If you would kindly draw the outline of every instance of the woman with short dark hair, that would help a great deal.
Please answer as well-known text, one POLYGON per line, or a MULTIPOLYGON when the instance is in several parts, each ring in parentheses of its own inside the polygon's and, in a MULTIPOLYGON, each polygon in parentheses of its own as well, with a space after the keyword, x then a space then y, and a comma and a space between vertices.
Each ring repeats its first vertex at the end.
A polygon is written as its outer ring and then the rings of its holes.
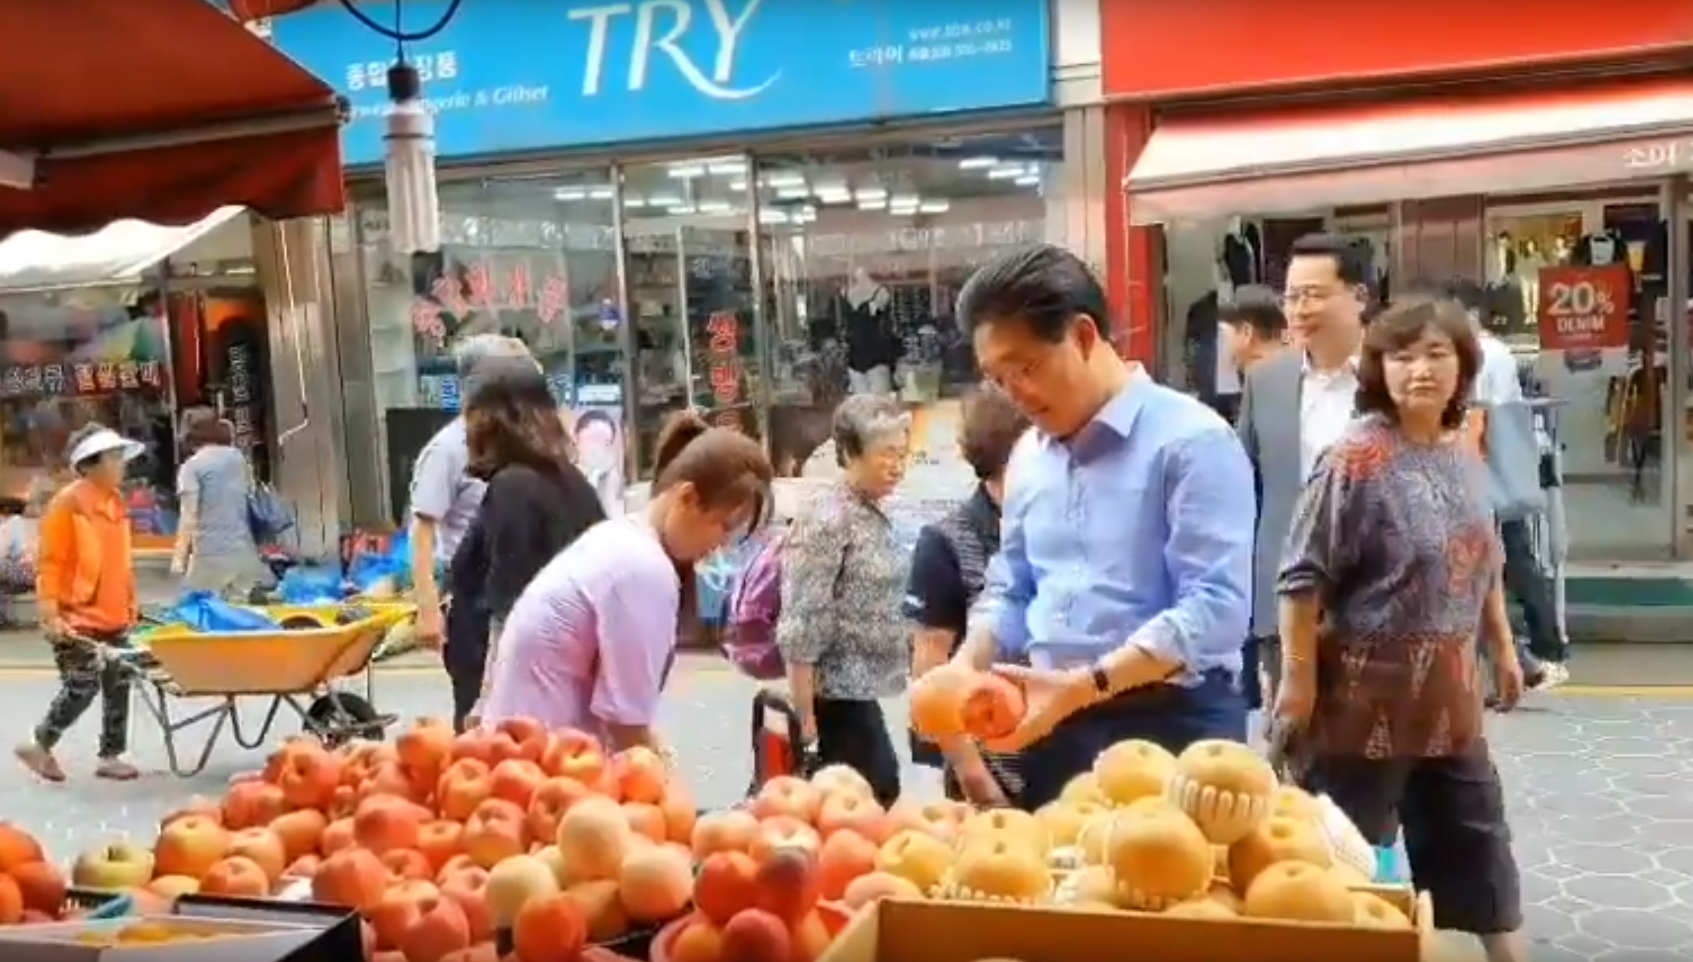
POLYGON ((185 590, 216 593, 234 600, 248 601, 253 588, 269 581, 250 522, 249 501, 254 483, 251 465, 243 451, 234 446, 232 425, 211 408, 195 408, 184 413, 182 443, 188 456, 178 470, 179 520, 171 571, 182 576, 185 590))
POLYGON ((1415 299, 1396 304, 1368 326, 1359 365, 1357 407, 1362 417, 1320 458, 1299 502, 1279 578, 1282 672, 1275 712, 1276 741, 1296 738, 1309 789, 1329 795, 1374 845, 1389 847, 1400 824, 1416 886, 1432 894, 1436 926, 1478 934, 1494 962, 1522 961, 1520 889, 1499 779, 1483 736, 1483 695, 1476 655, 1477 633, 1488 648, 1502 705, 1512 707, 1524 685, 1501 592, 1501 552, 1491 512, 1484 466, 1462 433, 1481 350, 1463 308, 1450 300, 1415 299))
MULTIPOLYGON (((965 398, 962 409, 960 452, 979 480, 974 494, 940 521, 925 526, 919 531, 904 592, 903 613, 914 624, 912 676, 917 677, 949 661, 964 638, 969 610, 984 585, 987 563, 999 549, 1001 509, 1012 452, 1031 424, 1001 390, 984 386, 965 398)), ((936 746, 913 736, 912 753, 916 762, 943 765, 947 797, 983 805, 1002 805, 1015 801, 1022 786, 1016 754, 994 752, 966 743, 955 750, 952 762, 944 762, 936 746)))
POLYGON ((477 514, 453 559, 448 576, 453 605, 476 605, 490 617, 490 631, 480 646, 450 639, 444 657, 453 686, 455 722, 462 730, 482 694, 506 616, 533 577, 562 550, 606 516, 595 491, 575 465, 568 432, 542 372, 526 362, 495 367, 475 387, 464 408, 470 474, 488 484, 477 514))

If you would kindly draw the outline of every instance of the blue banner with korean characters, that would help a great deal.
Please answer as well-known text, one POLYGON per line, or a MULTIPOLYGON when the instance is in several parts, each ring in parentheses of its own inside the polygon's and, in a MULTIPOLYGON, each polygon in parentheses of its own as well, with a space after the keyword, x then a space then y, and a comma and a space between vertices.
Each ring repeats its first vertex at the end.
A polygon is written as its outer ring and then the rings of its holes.
MULTIPOLYGON (((673 139, 1041 105, 1051 101, 1048 0, 598 0, 464 0, 444 31, 407 49, 425 79, 424 98, 437 117, 437 153, 448 158, 673 139)), ((354 111, 344 137, 344 156, 350 166, 381 162, 386 70, 392 59, 392 46, 332 2, 272 22, 270 39, 281 50, 343 91, 354 111)), ((439 20, 450 0, 409 0, 399 6, 406 30, 424 30, 439 20)), ((363 9, 381 22, 391 22, 395 4, 367 4, 363 9)))

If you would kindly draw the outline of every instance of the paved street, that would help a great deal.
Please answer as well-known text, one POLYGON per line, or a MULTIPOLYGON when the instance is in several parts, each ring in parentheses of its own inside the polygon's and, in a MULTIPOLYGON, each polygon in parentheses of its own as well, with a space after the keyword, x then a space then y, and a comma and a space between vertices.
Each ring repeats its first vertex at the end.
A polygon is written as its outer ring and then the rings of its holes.
MULTIPOLYGON (((1494 742, 1508 792, 1537 962, 1613 958, 1643 950, 1662 950, 1693 960, 1693 699, 1543 696, 1526 711, 1496 721, 1494 742)), ((230 745, 219 751, 206 775, 186 782, 161 773, 130 785, 113 785, 82 778, 61 786, 39 786, 14 767, 0 764, 0 789, 10 801, 1 816, 38 830, 62 858, 115 836, 147 837, 159 817, 195 793, 218 794, 231 775, 254 765, 259 756, 230 745)), ((708 662, 686 661, 680 670, 666 708, 665 729, 678 748, 704 805, 724 805, 739 797, 751 772, 748 739, 751 685, 708 662)), ((379 707, 404 717, 444 713, 446 686, 428 670, 391 670, 377 680, 379 707)), ((51 679, 39 672, 0 673, 0 721, 8 732, 26 731, 51 693, 51 679)), ((164 769, 158 730, 138 712, 134 738, 137 761, 148 769, 164 769)), ((69 738, 63 756, 74 775, 86 770, 93 748, 93 729, 86 726, 69 738)), ((925 794, 939 791, 931 772, 907 767, 908 785, 925 794)), ((891 708, 892 723, 903 724, 903 710, 891 708)))

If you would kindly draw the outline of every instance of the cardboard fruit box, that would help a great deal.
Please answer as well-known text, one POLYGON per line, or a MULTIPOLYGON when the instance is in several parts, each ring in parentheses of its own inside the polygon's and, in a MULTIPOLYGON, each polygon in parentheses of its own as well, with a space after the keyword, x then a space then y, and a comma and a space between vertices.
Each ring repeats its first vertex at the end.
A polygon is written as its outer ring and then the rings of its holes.
POLYGON ((1390 930, 1253 919, 1212 920, 1125 912, 1099 912, 1058 907, 1020 907, 931 901, 884 900, 856 916, 822 957, 821 962, 978 962, 989 959, 1022 962, 1170 962, 1312 962, 1317 959, 1423 962, 1423 944, 1432 944, 1430 901, 1406 888, 1365 888, 1391 902, 1412 917, 1413 929, 1390 930))
POLYGON ((266 901, 187 896, 178 900, 171 914, 82 920, 48 924, 0 928, 0 959, 10 962, 322 962, 362 957, 362 939, 357 919, 343 911, 319 905, 285 905, 266 901))

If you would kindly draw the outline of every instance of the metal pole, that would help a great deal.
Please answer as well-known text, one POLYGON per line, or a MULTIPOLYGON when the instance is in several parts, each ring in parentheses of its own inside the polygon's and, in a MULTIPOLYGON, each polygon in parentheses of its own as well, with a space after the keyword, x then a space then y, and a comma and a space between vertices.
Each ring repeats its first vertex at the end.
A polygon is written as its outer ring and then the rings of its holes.
POLYGON ((1683 560, 1693 557, 1693 538, 1688 531, 1688 507, 1693 504, 1693 463, 1689 463, 1688 422, 1690 342, 1688 324, 1689 272, 1693 265, 1693 252, 1689 248, 1690 184, 1687 174, 1670 177, 1661 184, 1661 211, 1667 223, 1666 279, 1663 318, 1668 330, 1669 352, 1669 396, 1663 417, 1661 456, 1668 468, 1667 488, 1673 494, 1669 508, 1675 558, 1683 560))
MULTIPOLYGON (((747 213, 748 223, 751 291, 756 382, 749 399, 759 438, 767 454, 772 456, 770 421, 772 392, 775 388, 773 351, 777 348, 771 336, 771 319, 765 305, 774 301, 766 298, 764 253, 765 247, 761 219, 761 192, 758 187, 760 170, 756 156, 748 154, 744 156, 750 200, 747 213)), ((749 374, 743 379, 752 387, 755 378, 749 374)))
POLYGON ((625 464, 626 489, 640 478, 640 434, 637 422, 639 387, 637 383, 638 355, 637 320, 632 314, 626 258, 624 190, 625 183, 623 165, 614 164, 609 169, 613 191, 613 240, 619 320, 617 338, 620 349, 620 397, 625 419, 622 429, 625 464))

